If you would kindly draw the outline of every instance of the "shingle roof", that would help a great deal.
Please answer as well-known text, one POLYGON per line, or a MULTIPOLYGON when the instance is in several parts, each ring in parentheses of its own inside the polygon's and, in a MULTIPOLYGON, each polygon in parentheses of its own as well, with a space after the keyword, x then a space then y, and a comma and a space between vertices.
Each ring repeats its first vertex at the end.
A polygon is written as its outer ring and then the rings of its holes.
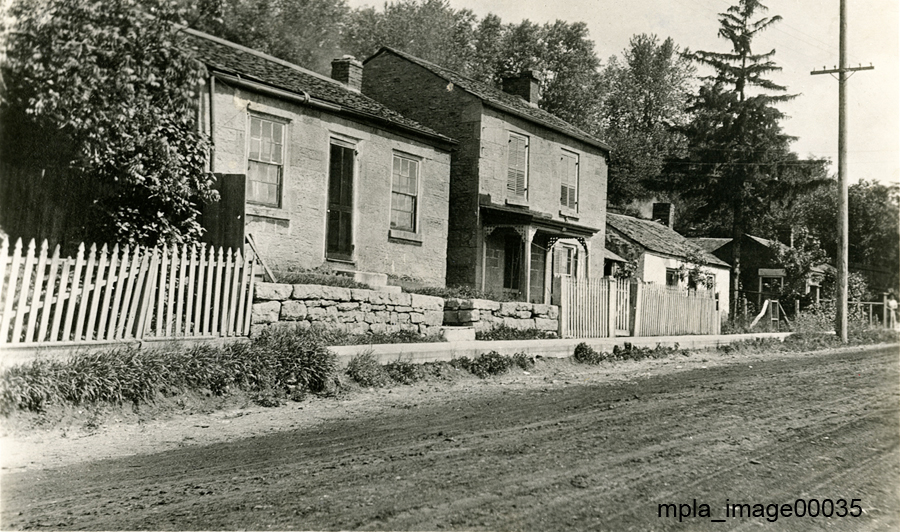
POLYGON ((709 253, 672 229, 659 223, 649 220, 645 220, 623 215, 607 213, 607 224, 620 233, 647 249, 656 252, 680 258, 687 258, 692 250, 705 260, 706 264, 729 268, 728 264, 709 253))
POLYGON ((688 240, 706 251, 711 253, 717 250, 723 246, 731 242, 732 238, 719 238, 699 237, 694 238, 689 238, 688 240))
POLYGON ((573 125, 550 113, 530 104, 520 97, 505 92, 487 84, 475 80, 454 71, 389 47, 382 47, 378 52, 363 62, 367 63, 382 53, 389 52, 418 65, 460 88, 481 99, 484 103, 500 110, 511 113, 548 128, 564 134, 607 151, 611 149, 609 145, 573 125))
POLYGON ((455 141, 427 127, 392 110, 380 103, 348 88, 339 82, 272 56, 193 29, 183 28, 189 46, 195 51, 199 60, 215 71, 237 75, 244 79, 259 82, 272 87, 301 95, 305 93, 316 99, 339 106, 340 110, 392 125, 401 129, 440 139, 446 142, 455 141))

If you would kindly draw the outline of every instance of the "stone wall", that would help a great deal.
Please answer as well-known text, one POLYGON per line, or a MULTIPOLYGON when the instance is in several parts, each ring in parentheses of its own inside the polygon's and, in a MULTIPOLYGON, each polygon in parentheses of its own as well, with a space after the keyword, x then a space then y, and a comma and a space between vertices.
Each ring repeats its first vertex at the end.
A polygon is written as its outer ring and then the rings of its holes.
POLYGON ((481 299, 459 299, 451 298, 444 301, 443 324, 449 326, 471 326, 478 330, 489 330, 501 325, 517 329, 536 329, 555 332, 558 330, 558 307, 554 305, 527 303, 523 302, 499 302, 481 299))
POLYGON ((251 337, 266 329, 284 323, 296 324, 301 328, 319 324, 356 334, 410 331, 430 336, 439 334, 443 318, 444 299, 437 297, 404 293, 391 293, 372 290, 298 284, 256 283, 252 313, 251 337))

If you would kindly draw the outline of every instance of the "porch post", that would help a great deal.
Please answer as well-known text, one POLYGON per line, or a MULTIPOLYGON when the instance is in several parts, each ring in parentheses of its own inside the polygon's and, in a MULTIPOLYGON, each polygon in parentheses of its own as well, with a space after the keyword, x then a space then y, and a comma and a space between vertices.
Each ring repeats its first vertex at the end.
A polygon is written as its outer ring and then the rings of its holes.
POLYGON ((527 225, 524 232, 523 239, 525 248, 524 253, 525 273, 524 277, 525 287, 524 293, 526 302, 530 302, 530 292, 531 252, 531 248, 534 237, 536 233, 536 228, 527 225))

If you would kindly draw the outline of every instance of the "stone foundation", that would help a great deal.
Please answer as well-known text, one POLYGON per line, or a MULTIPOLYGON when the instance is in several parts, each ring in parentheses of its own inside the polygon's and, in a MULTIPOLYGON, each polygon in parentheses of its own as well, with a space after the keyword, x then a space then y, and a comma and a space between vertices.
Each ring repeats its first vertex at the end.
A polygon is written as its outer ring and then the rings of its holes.
POLYGON ((264 330, 286 324, 304 328, 317 324, 355 334, 408 331, 430 336, 438 336, 444 316, 444 299, 437 297, 404 293, 393 293, 371 290, 313 285, 266 283, 256 283, 252 313, 251 336, 257 336, 264 330))
POLYGON ((478 330, 489 330, 501 325, 517 329, 536 329, 556 332, 558 328, 558 307, 554 305, 526 303, 522 302, 499 302, 481 299, 458 299, 453 298, 445 300, 444 304, 443 321, 444 325, 453 326, 470 326, 478 330))

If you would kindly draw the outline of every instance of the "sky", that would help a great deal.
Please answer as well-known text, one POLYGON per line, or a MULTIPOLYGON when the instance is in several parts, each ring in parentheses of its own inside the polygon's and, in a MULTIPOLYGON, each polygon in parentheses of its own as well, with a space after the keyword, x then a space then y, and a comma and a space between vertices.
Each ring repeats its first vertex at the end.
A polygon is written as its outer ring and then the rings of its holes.
MULTIPOLYGON (((848 177, 850 184, 861 180, 900 183, 900 34, 900 3, 896 0, 847 0, 847 56, 851 66, 872 64, 875 69, 855 72, 847 82, 848 113, 848 177)), ((831 75, 810 75, 811 71, 835 67, 839 61, 839 0, 764 0, 769 16, 780 15, 783 19, 761 34, 753 43, 754 52, 761 53, 776 49, 774 60, 784 70, 772 74, 772 80, 787 87, 790 94, 800 94, 795 100, 778 105, 790 117, 782 122, 785 133, 799 138, 791 147, 798 155, 831 159, 833 173, 837 172, 838 144, 838 80, 831 75)), ((729 52, 729 42, 718 37, 718 14, 734 3, 727 0, 560 0, 552 2, 537 0, 449 0, 452 8, 472 10, 479 18, 494 12, 505 22, 518 22, 524 19, 542 23, 559 19, 571 22, 582 21, 587 24, 598 56, 604 63, 612 55, 620 56, 634 34, 656 34, 662 40, 670 36, 682 49, 729 52)), ((351 7, 370 5, 380 8, 384 2, 367 0, 347 0, 351 7)))

